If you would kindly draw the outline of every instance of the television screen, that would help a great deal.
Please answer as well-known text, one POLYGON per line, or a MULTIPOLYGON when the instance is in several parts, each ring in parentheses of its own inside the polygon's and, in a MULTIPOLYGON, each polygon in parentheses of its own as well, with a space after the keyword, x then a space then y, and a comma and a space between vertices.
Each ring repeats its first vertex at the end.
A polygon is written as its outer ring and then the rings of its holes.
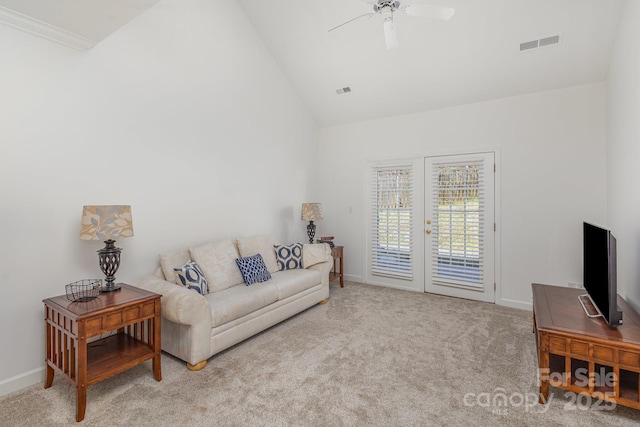
POLYGON ((621 323, 622 316, 617 307, 616 259, 616 240, 609 230, 584 222, 583 234, 584 242, 583 248, 584 252, 584 286, 595 305, 610 326, 615 326, 621 323))

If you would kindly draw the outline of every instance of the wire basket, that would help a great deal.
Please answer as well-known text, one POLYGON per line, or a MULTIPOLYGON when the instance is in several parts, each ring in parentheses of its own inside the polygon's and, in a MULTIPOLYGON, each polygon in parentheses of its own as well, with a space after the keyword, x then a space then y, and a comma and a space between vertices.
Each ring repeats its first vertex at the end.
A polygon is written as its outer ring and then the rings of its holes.
POLYGON ((74 302, 85 302, 90 301, 98 297, 102 283, 102 279, 83 279, 67 285, 65 286, 67 299, 74 302))

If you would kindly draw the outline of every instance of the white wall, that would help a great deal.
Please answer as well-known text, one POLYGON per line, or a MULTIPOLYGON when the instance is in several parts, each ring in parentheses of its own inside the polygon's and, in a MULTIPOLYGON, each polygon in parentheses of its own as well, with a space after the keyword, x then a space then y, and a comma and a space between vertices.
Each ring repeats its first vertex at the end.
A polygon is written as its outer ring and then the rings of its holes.
POLYGON ((640 53, 637 47, 640 40, 640 28, 637 24, 640 20, 640 2, 627 0, 623 11, 608 77, 608 170, 609 218, 611 227, 617 239, 618 292, 640 311, 640 199, 638 187, 640 180, 640 89, 640 53))
POLYGON ((445 109, 321 129, 319 158, 327 173, 323 176, 321 198, 325 212, 322 224, 322 234, 334 234, 337 242, 345 245, 345 273, 352 280, 364 280, 364 205, 363 170, 365 159, 455 153, 498 148, 502 205, 498 205, 501 255, 499 277, 500 304, 522 307, 531 307, 531 282, 567 285, 569 281, 582 282, 582 220, 604 223, 606 219, 606 143, 605 83, 590 85, 509 98, 445 109))
POLYGON ((0 25, 0 112, 3 118, 0 128, 0 187, 1 191, 0 252, 0 340, 2 344, 0 370, 0 395, 42 379, 44 348, 42 298, 63 294, 65 284, 84 278, 101 277, 96 252, 103 243, 79 240, 81 208, 85 204, 132 204, 135 237, 117 242, 123 248, 122 265, 116 277, 122 282, 155 271, 158 254, 224 237, 237 237, 269 232, 286 242, 305 239, 305 224, 299 219, 301 203, 317 198, 317 128, 237 4, 218 0, 169 0, 161 3, 89 51, 80 53, 0 25))

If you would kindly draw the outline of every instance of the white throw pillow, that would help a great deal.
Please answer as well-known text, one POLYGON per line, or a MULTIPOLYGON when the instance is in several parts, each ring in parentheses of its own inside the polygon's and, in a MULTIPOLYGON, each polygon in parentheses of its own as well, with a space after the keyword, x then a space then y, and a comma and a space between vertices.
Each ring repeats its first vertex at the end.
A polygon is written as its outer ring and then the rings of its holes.
POLYGON ((189 251, 185 249, 185 250, 160 255, 160 264, 166 281, 178 284, 174 268, 181 267, 186 264, 190 260, 190 256, 189 251))
POLYGON ((275 252, 274 245, 278 245, 277 239, 272 235, 259 235, 253 237, 237 239, 238 249, 241 257, 248 257, 259 253, 261 255, 269 273, 274 273, 279 271, 275 252))
POLYGON ((230 240, 222 240, 216 242, 210 243, 194 248, 188 248, 192 258, 199 266, 208 282, 210 293, 217 292, 245 282, 235 261, 238 257, 238 253, 232 241, 230 240))
POLYGON ((331 259, 331 249, 329 245, 325 243, 320 244, 303 244, 303 252, 302 259, 304 269, 319 263, 324 262, 331 259))

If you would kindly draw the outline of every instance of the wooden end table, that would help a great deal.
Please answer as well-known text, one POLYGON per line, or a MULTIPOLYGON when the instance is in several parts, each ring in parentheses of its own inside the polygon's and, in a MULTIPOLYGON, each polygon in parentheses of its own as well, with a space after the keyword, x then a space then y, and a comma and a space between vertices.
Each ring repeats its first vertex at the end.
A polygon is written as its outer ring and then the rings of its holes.
POLYGON ((108 293, 101 293, 96 299, 86 302, 71 302, 63 295, 42 300, 45 306, 46 366, 46 380, 44 388, 49 388, 52 384, 56 370, 76 386, 77 394, 76 421, 83 421, 86 408, 87 387, 133 367, 149 359, 153 359, 153 373, 156 380, 161 382, 161 295, 121 283, 121 290, 108 293), (100 339, 89 341, 89 338, 116 331, 115 333, 100 339))
POLYGON ((329 277, 329 281, 335 280, 339 278, 340 282, 340 287, 344 287, 343 262, 343 246, 335 246, 331 248, 333 260, 333 269, 330 273, 329 277), (336 269, 336 261, 339 261, 339 270, 336 269))

